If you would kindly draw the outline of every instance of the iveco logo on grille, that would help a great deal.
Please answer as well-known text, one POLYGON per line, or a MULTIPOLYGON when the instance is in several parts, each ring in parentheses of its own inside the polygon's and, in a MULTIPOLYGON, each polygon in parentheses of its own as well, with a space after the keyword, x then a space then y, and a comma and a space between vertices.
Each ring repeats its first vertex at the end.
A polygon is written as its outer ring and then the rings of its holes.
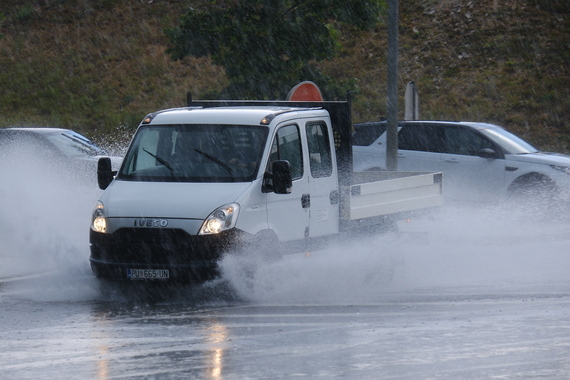
POLYGON ((135 219, 134 223, 134 227, 141 227, 156 228, 160 228, 167 227, 168 223, 168 220, 162 219, 148 219, 144 218, 146 219, 135 219))

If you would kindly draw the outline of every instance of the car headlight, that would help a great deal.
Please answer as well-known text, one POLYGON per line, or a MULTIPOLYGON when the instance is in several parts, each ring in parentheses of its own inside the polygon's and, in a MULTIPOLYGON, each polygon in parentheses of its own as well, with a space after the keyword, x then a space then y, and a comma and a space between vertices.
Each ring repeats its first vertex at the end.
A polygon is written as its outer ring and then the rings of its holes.
POLYGON ((107 228, 105 214, 104 210, 104 206, 102 202, 98 201, 93 212, 92 218, 91 229, 96 232, 102 233, 106 233, 107 228))
POLYGON ((549 165, 554 169, 563 172, 566 174, 570 175, 570 167, 557 165, 549 165))
POLYGON ((217 234, 225 230, 231 229, 235 226, 237 219, 239 211, 239 205, 236 203, 226 205, 222 206, 213 211, 205 220, 200 230, 199 234, 204 235, 217 234))

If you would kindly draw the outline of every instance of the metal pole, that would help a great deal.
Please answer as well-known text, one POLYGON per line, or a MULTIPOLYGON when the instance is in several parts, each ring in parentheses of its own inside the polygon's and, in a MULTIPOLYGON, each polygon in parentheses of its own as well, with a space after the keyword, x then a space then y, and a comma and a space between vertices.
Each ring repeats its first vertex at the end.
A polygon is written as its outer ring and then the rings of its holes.
POLYGON ((387 84, 387 138, 386 167, 388 171, 396 171, 398 167, 397 157, 398 145, 397 131, 398 125, 398 45, 398 21, 399 17, 398 4, 398 0, 388 0, 389 15, 388 24, 388 61, 387 84))
POLYGON ((419 120, 419 94, 415 82, 411 81, 406 85, 405 98, 405 105, 404 120, 419 120))

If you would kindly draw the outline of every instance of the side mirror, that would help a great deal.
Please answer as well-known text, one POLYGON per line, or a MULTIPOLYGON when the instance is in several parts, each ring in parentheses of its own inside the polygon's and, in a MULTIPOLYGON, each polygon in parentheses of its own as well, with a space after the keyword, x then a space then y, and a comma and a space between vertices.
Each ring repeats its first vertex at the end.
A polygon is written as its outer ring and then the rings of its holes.
POLYGON ((481 149, 478 153, 478 156, 483 158, 490 159, 494 159, 499 158, 499 154, 494 150, 489 148, 483 148, 485 149, 481 149))
POLYGON ((289 162, 285 160, 281 160, 273 162, 272 167, 272 175, 273 189, 274 193, 279 194, 290 194, 292 190, 292 175, 291 166, 289 162))
POLYGON ((109 185, 112 182, 115 172, 112 171, 112 166, 110 157, 101 157, 98 162, 97 170, 97 174, 98 184, 100 189, 105 190, 109 185))

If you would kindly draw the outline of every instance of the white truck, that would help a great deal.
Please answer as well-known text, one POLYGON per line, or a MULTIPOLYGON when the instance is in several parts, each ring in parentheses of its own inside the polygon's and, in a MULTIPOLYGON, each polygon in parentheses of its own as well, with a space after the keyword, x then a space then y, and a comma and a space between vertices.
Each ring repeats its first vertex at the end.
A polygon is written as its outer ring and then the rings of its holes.
POLYGON ((352 172, 352 130, 350 101, 318 102, 288 101, 192 101, 190 96, 188 107, 163 110, 147 115, 137 129, 118 172, 112 172, 109 159, 103 158, 99 161, 98 173, 99 187, 105 190, 95 206, 90 231, 91 267, 96 276, 104 278, 138 280, 201 281, 217 275, 217 262, 224 253, 242 249, 259 251, 262 255, 275 256, 286 250, 302 252, 341 234, 373 226, 384 228, 407 212, 437 206, 442 203, 442 173, 388 172, 381 171, 358 173, 352 172))

